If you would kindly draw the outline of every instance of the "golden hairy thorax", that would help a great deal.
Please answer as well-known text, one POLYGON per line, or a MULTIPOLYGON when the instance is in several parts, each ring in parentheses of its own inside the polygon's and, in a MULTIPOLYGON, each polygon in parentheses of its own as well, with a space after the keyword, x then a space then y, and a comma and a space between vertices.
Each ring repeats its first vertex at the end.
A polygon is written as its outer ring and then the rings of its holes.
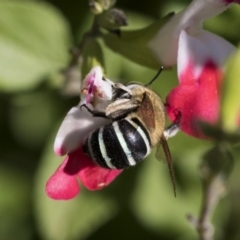
POLYGON ((135 116, 136 117, 137 116, 149 133, 151 139, 152 147, 156 146, 162 136, 164 130, 165 124, 165 118, 164 105, 162 100, 156 93, 151 90, 147 88, 142 86, 141 87, 137 86, 139 87, 134 87, 130 90, 132 90, 132 101, 139 104, 137 111, 130 114, 129 115, 130 118, 135 116))
POLYGON ((129 97, 125 98, 120 98, 116 100, 109 104, 105 110, 106 116, 111 117, 114 121, 123 118, 138 118, 142 123, 148 132, 151 139, 151 143, 153 148, 159 142, 162 136, 164 130, 165 124, 165 120, 164 105, 160 97, 154 92, 146 87, 139 84, 133 84, 126 87, 122 85, 118 84, 120 88, 127 92, 129 97))

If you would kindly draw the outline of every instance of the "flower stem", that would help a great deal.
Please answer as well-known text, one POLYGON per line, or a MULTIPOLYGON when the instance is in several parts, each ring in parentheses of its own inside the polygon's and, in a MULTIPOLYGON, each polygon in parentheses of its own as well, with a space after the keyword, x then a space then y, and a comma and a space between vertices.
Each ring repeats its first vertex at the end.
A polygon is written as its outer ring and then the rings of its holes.
POLYGON ((79 70, 83 60, 82 55, 83 49, 85 44, 88 40, 90 38, 101 36, 100 35, 99 25, 97 23, 96 18, 95 16, 93 21, 92 26, 89 31, 85 32, 81 40, 78 45, 74 47, 70 50, 71 56, 68 66, 63 70, 64 79, 65 87, 68 88, 68 85, 78 85, 78 87, 73 87, 72 91, 70 88, 70 92, 67 90, 71 95, 79 94, 79 85, 81 82, 81 74, 80 70, 79 70))
POLYGON ((212 223, 211 224, 211 219, 215 209, 219 201, 223 196, 226 191, 225 184, 225 179, 221 173, 219 173, 207 181, 203 180, 202 179, 202 184, 203 194, 202 201, 199 218, 197 219, 195 218, 191 215, 187 216, 189 222, 193 225, 197 232, 200 240, 213 240, 214 232, 214 227, 212 223))
POLYGON ((92 37, 96 37, 100 36, 99 24, 98 26, 95 16, 93 22, 91 29, 84 34, 81 41, 80 41, 78 45, 71 50, 72 57, 69 63, 69 67, 78 65, 81 59, 82 51, 83 48, 85 43, 88 39, 92 37))

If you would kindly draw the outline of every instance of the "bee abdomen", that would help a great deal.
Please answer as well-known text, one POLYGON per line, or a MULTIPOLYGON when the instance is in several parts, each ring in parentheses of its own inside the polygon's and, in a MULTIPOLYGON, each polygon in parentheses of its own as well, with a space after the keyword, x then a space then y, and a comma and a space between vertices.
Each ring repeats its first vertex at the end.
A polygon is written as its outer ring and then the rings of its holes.
MULTIPOLYGON (((120 132, 123 134, 124 140, 127 146, 127 147, 131 152, 131 154, 136 163, 135 164, 142 160, 149 154, 151 150, 150 148, 151 144, 150 140, 149 135, 141 123, 137 118, 129 119, 125 119, 118 122, 120 132)), ((134 164, 130 164, 130 165, 134 165, 134 164)))
POLYGON ((84 151, 89 155, 94 162, 101 166, 105 168, 113 168, 122 169, 127 168, 134 165, 145 158, 149 154, 151 145, 148 133, 147 132, 138 120, 135 119, 131 120, 127 119, 123 119, 118 121, 113 122, 111 125, 107 125, 97 130, 91 134, 88 138, 84 147, 84 151))

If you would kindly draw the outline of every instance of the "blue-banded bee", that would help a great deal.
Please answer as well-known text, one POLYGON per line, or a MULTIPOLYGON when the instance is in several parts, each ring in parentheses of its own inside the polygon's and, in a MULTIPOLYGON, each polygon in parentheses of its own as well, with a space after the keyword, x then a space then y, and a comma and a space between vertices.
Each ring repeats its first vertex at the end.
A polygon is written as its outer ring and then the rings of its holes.
POLYGON ((153 91, 146 86, 134 83, 126 86, 118 83, 113 85, 114 95, 111 103, 106 107, 105 112, 94 111, 90 109, 85 105, 81 107, 86 107, 93 116, 98 117, 102 117, 110 119, 111 123, 96 130, 89 135, 83 147, 84 152, 97 164, 104 168, 115 169, 124 169, 135 165, 147 157, 150 153, 153 147, 159 145, 163 148, 168 164, 175 194, 175 181, 172 163, 171 156, 166 139, 164 135, 165 121, 165 117, 164 104, 161 98, 153 91))

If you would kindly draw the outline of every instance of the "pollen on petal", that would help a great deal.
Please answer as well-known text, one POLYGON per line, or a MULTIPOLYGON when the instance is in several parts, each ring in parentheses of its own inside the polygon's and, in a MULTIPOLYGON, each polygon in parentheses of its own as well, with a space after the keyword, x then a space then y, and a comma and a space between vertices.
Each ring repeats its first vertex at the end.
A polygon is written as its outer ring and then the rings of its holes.
POLYGON ((115 170, 105 169, 98 166, 91 166, 93 167, 84 168, 79 174, 81 181, 86 188, 93 191, 95 190, 99 190, 109 185, 122 171, 123 170, 115 170))
POLYGON ((95 89, 99 87, 97 86, 100 86, 102 81, 102 71, 100 67, 99 66, 95 66, 97 67, 92 68, 90 72, 86 76, 83 82, 83 86, 81 91, 82 95, 86 95, 86 104, 88 104, 90 103, 92 98, 95 94, 95 89))
POLYGON ((101 69, 98 65, 91 70, 84 80, 82 86, 81 95, 81 99, 84 99, 84 103, 88 105, 92 105, 93 108, 105 108, 108 103, 109 105, 108 100, 112 99, 112 82, 108 79, 103 79, 103 74, 101 69))
POLYGON ((106 183, 102 182, 104 183, 98 183, 98 187, 102 188, 102 187, 106 186, 106 183))
POLYGON ((95 73, 93 73, 93 75, 91 79, 91 81, 89 81, 89 86, 87 95, 86 104, 89 104, 90 102, 90 100, 92 96, 94 93, 94 89, 95 77, 95 73))

